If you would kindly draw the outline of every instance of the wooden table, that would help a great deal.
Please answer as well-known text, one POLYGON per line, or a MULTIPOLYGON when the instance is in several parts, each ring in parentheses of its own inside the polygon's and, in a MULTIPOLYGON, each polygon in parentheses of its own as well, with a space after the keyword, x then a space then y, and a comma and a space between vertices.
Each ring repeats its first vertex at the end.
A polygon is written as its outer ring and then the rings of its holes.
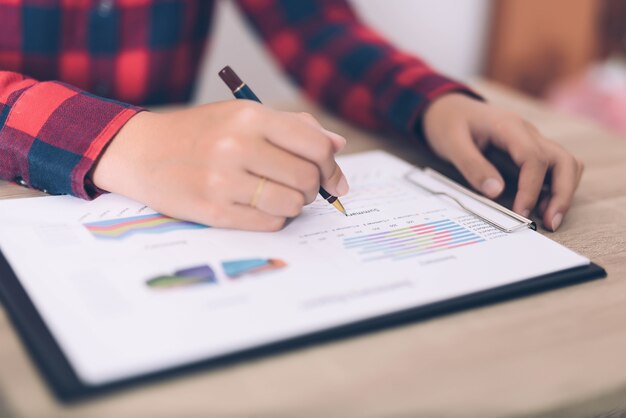
MULTIPOLYGON (((476 87, 494 103, 520 113, 585 161, 587 169, 571 212, 560 231, 550 237, 597 261, 608 270, 609 278, 491 306, 258 359, 215 370, 208 370, 142 386, 72 406, 60 405, 49 392, 4 313, 0 309, 0 416, 42 417, 102 417, 125 416, 167 417, 178 416, 435 416, 515 416, 532 414, 549 416, 596 415, 626 408, 626 140, 593 124, 557 114, 538 103, 482 81, 476 87)), ((346 153, 382 146, 375 138, 327 116, 320 116, 326 125, 350 138, 346 153)), ((416 157, 408 143, 384 145, 386 149, 413 161, 416 157)), ((16 185, 1 184, 0 196, 16 197, 34 194, 16 185)))

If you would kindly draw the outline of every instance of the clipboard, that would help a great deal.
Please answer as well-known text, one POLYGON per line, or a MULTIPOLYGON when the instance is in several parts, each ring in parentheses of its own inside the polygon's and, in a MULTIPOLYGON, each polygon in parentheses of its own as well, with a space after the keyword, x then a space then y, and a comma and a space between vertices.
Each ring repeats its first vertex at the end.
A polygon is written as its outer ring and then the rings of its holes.
MULTIPOLYGON (((34 361, 56 396, 62 401, 71 402, 172 376, 196 370, 227 366, 243 360, 271 355, 327 341, 332 341, 389 327, 398 326, 475 307, 487 305, 600 278, 606 277, 606 271, 596 263, 529 278, 512 283, 462 295, 444 300, 374 316, 364 319, 256 346, 248 349, 236 350, 223 355, 204 360, 190 362, 185 365, 162 369, 102 384, 90 385, 81 380, 72 366, 71 362, 26 291, 4 254, 0 250, 0 299, 34 361)), ((515 234, 535 227, 531 220, 519 216, 498 205, 488 201, 437 173, 427 170, 409 170, 404 176, 407 181, 438 197, 453 202, 465 211, 488 223, 506 234, 515 234)))
POLYGON ((229 366, 238 362, 261 358, 307 347, 316 344, 334 341, 392 327, 396 327, 439 316, 452 314, 463 310, 485 306, 606 277, 606 271, 601 267, 593 263, 588 266, 569 270, 529 279, 525 281, 501 287, 399 312, 304 336, 235 353, 215 359, 193 363, 183 367, 147 374, 143 376, 98 386, 90 386, 83 383, 74 371, 64 353, 51 333, 2 254, 0 252, 0 299, 29 353, 54 395, 62 402, 70 403, 122 390, 136 385, 147 384, 166 378, 183 375, 187 373, 229 366))

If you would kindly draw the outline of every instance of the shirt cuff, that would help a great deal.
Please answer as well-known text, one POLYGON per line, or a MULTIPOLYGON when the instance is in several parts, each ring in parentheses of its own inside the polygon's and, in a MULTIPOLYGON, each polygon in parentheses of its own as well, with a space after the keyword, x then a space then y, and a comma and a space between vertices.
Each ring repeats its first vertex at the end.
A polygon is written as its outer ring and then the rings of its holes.
POLYGON ((53 194, 69 194, 85 199, 92 199, 102 193, 89 179, 88 174, 107 145, 126 122, 138 112, 144 109, 116 101, 96 96, 60 82, 53 81, 35 82, 31 81, 25 89, 16 92, 4 108, 8 111, 4 125, 0 130, 0 148, 5 148, 13 162, 12 177, 22 179, 22 184, 53 194))

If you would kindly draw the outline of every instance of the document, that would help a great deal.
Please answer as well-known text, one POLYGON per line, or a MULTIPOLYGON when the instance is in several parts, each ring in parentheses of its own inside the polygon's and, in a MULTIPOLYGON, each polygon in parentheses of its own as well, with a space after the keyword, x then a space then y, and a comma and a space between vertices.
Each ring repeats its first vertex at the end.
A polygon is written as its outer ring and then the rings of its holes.
POLYGON ((404 177, 415 167, 380 151, 341 157, 339 161, 351 185, 351 193, 341 199, 349 214, 345 217, 320 198, 276 234, 223 230, 169 218, 143 205, 111 193, 89 202, 66 196, 0 201, 0 248, 81 380, 87 384, 98 385, 207 359, 524 280, 557 271, 590 264, 589 260, 529 229, 507 235, 458 207, 454 202, 418 188, 404 177))

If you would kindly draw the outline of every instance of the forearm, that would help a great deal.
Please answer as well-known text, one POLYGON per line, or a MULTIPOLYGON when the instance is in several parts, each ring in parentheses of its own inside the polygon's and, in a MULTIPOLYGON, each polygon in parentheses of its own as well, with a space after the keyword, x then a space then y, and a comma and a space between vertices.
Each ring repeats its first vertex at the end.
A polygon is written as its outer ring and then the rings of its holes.
POLYGON ((424 111, 436 98, 453 90, 476 96, 472 91, 465 86, 435 72, 419 59, 401 51, 359 20, 345 0, 304 0, 297 2, 298 8, 307 12, 296 13, 283 3, 274 0, 265 2, 261 5, 254 1, 239 0, 239 4, 256 30, 261 35, 280 64, 310 97, 351 121, 368 128, 394 129, 412 137, 419 129, 424 111))

